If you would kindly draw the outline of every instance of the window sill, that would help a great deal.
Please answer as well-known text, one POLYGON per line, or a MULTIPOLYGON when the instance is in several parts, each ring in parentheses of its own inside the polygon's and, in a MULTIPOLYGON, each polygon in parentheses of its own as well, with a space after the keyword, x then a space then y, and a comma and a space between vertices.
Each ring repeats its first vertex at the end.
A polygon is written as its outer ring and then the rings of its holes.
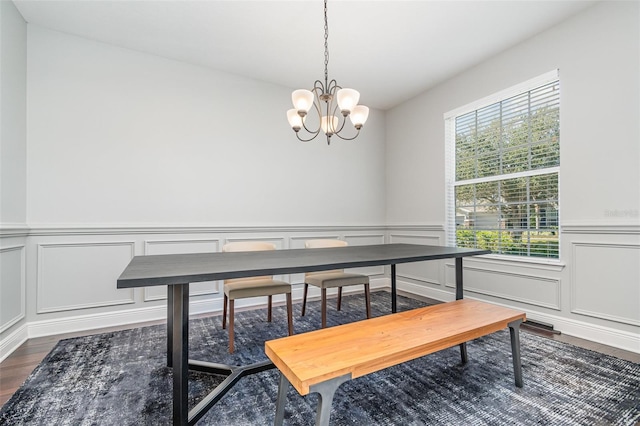
POLYGON ((489 254, 487 255, 477 256, 466 258, 465 261, 475 262, 487 264, 507 265, 554 271, 561 271, 566 267, 566 263, 559 259, 550 259, 501 255, 497 254, 489 254))

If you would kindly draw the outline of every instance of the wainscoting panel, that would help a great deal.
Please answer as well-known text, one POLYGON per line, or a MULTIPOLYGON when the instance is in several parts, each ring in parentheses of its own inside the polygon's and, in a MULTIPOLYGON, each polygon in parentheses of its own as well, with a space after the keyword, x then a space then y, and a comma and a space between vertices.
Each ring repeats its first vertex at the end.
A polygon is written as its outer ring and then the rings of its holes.
MULTIPOLYGON (((219 239, 182 239, 178 240, 149 240, 145 241, 145 255, 183 254, 194 253, 218 252, 220 249, 220 243, 219 239)), ((190 296, 194 296, 216 294, 220 294, 220 282, 216 281, 210 282, 202 282, 190 284, 190 296)), ((144 287, 144 301, 166 300, 167 296, 167 286, 144 287)))
POLYGON ((5 331, 25 317, 26 308, 25 249, 24 245, 8 246, 0 249, 0 333, 5 331))
POLYGON ((426 245, 442 245, 441 241, 441 237, 438 235, 411 235, 405 234, 391 233, 389 237, 391 243, 421 244, 426 245))
MULTIPOLYGON (((478 267, 466 266, 469 261, 463 261, 463 277, 465 293, 470 292, 529 304, 556 310, 561 310, 561 282, 560 278, 549 277, 519 273, 495 269, 487 269, 478 267)), ((455 289, 455 264, 448 262, 446 266, 446 287, 455 289)))
POLYGON ((574 261, 571 285, 572 290, 571 311, 575 313, 632 325, 640 327, 640 244, 611 243, 605 242, 573 242, 572 247, 574 261))
MULTIPOLYGON (((379 234, 347 235, 343 239, 353 246, 362 245, 384 244, 385 240, 385 234, 379 234)), ((385 271, 385 266, 376 266, 374 267, 354 268, 349 270, 349 272, 363 274, 371 276, 378 275, 384 275, 385 271)))
MULTIPOLYGON (((396 270, 396 275, 398 279, 405 278, 433 285, 441 285, 442 281, 441 276, 442 261, 439 260, 431 261, 406 263, 397 265, 396 270)), ((422 244, 423 245, 441 245, 441 238, 436 235, 412 235, 392 233, 390 236, 390 243, 422 244)))
POLYGON ((82 242, 84 243, 38 244, 37 263, 37 314, 135 303, 134 289, 117 289, 115 283, 120 275, 134 255, 134 242, 82 242))
MULTIPOLYGON (((268 237, 262 236, 235 236, 226 238, 226 243, 236 242, 259 241, 273 243, 276 247, 277 250, 286 248, 286 238, 282 236, 278 235, 279 236, 272 236, 268 237)), ((274 279, 292 283, 290 274, 285 275, 278 275, 273 277, 274 279)), ((241 307, 241 304, 237 304, 236 306, 241 307)))

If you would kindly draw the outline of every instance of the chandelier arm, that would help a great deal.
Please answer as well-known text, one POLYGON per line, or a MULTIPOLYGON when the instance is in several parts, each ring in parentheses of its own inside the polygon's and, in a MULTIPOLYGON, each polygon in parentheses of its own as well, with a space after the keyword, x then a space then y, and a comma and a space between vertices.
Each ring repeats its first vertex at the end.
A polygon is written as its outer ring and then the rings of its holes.
POLYGON ((357 132, 353 137, 349 138, 341 136, 339 133, 335 133, 334 135, 339 137, 340 139, 345 140, 353 140, 357 138, 360 132, 359 128, 358 130, 357 128, 357 132))
POLYGON ((309 134, 313 134, 313 137, 311 139, 315 138, 319 133, 321 129, 321 119, 322 115, 318 92, 319 93, 323 93, 324 89, 321 81, 317 80, 316 81, 312 90, 314 94, 314 100, 313 105, 316 112, 318 116, 318 126, 317 130, 311 130, 306 127, 305 120, 302 120, 302 126, 309 134))
MULTIPOLYGON (((337 115, 340 117, 341 123, 339 129, 335 130, 334 134, 339 134, 344 128, 345 124, 347 121, 347 116, 343 116, 342 114, 337 115)), ((336 103, 333 107, 332 115, 336 115, 336 112, 339 112, 339 107, 336 101, 336 103)))
MULTIPOLYGON (((306 132, 313 135, 312 139, 316 137, 319 133, 321 129, 321 125, 319 123, 317 130, 311 130, 308 128, 307 127, 303 119, 302 121, 302 126, 306 132)), ((314 105, 315 107, 315 104, 314 105)), ((317 107, 316 108, 317 110, 317 107)))
POLYGON ((313 135, 312 139, 316 137, 319 133, 321 129, 321 127, 320 127, 315 131, 308 129, 304 123, 303 122, 303 127, 306 132, 313 135))
POLYGON ((341 89, 343 87, 340 87, 335 79, 332 79, 327 85, 327 93, 329 93, 333 95, 336 95, 337 94, 337 90, 341 89))
POLYGON ((311 134, 314 134, 309 139, 305 139, 301 138, 299 132, 296 132, 296 136, 299 141, 303 142, 307 142, 311 141, 317 137, 319 133, 319 131, 311 134))
POLYGON ((321 94, 325 93, 325 84, 320 80, 316 80, 314 84, 314 86, 312 90, 316 96, 317 99, 319 99, 321 94), (320 91, 318 95, 318 90, 320 91))

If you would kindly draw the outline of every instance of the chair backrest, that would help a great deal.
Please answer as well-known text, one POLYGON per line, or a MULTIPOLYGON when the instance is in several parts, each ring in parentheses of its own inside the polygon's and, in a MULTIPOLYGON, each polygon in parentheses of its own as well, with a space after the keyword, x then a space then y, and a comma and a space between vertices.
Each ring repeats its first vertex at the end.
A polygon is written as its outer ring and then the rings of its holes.
MULTIPOLYGON (((275 250, 276 248, 275 244, 266 242, 252 241, 243 241, 241 242, 233 242, 225 244, 222 248, 222 252, 239 252, 258 251, 262 251, 275 250)), ((223 282, 227 283, 247 281, 250 281, 258 279, 271 279, 273 276, 260 276, 256 277, 240 278, 226 280, 223 282)))
MULTIPOLYGON (((343 247, 348 246, 348 243, 345 241, 334 239, 317 239, 315 240, 307 240, 305 243, 305 248, 322 248, 339 247, 343 247)), ((305 277, 310 276, 317 274, 334 273, 339 272, 343 272, 343 269, 337 269, 335 270, 321 271, 305 273, 305 277)))

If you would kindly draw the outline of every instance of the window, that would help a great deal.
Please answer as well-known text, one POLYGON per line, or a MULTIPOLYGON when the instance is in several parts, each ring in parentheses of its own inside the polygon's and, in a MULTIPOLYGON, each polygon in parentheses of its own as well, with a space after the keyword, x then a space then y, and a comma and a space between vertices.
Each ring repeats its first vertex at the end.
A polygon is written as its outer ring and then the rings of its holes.
POLYGON ((464 247, 488 249, 497 254, 549 258, 559 258, 559 191, 560 141, 559 124, 560 104, 558 72, 554 71, 518 86, 456 110, 445 115, 447 153, 447 238, 449 244, 464 247))

